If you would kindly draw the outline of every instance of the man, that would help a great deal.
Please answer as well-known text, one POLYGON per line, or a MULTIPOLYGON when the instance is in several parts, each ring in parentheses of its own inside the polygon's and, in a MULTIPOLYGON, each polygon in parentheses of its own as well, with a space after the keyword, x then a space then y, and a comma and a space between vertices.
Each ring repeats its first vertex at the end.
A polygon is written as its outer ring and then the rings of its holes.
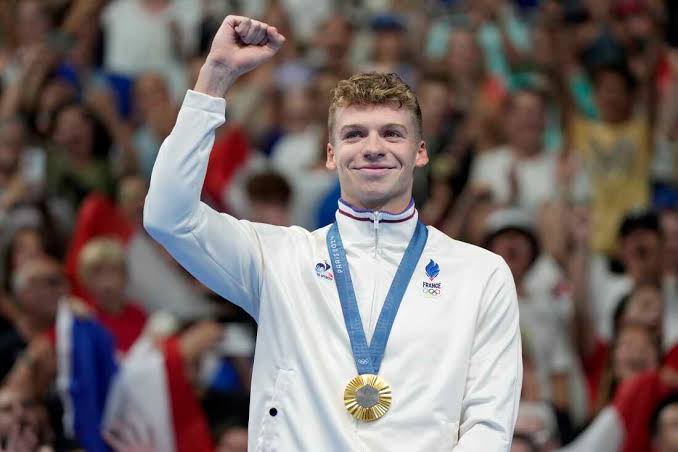
POLYGON ((545 97, 538 91, 522 89, 509 97, 505 110, 506 118, 504 124, 507 141, 494 149, 481 153, 473 163, 471 171, 471 185, 489 187, 496 202, 504 205, 518 207, 535 216, 544 203, 555 198, 557 186, 555 183, 558 154, 544 151, 544 136, 546 129, 546 115, 547 107, 545 97))
POLYGON ((0 378, 4 378, 11 370, 18 358, 25 357, 24 353, 31 342, 41 337, 53 327, 59 300, 68 295, 68 284, 59 263, 51 257, 40 255, 30 259, 15 271, 12 278, 12 295, 16 302, 17 314, 13 321, 13 328, 0 335, 0 378))
POLYGON ((509 451, 521 384, 521 355, 516 294, 509 268, 497 255, 453 240, 433 228, 419 225, 411 197, 413 169, 427 164, 426 145, 421 139, 421 115, 415 95, 395 75, 361 74, 338 83, 330 111, 327 168, 338 171, 342 196, 334 225, 313 232, 247 222, 213 211, 199 199, 215 128, 224 122, 224 93, 238 76, 271 58, 285 41, 275 28, 243 17, 228 16, 218 31, 194 89, 187 94, 174 129, 161 148, 153 172, 144 212, 144 227, 193 274, 218 294, 240 305, 257 320, 259 326, 252 384, 249 442, 250 450, 395 451, 509 451))

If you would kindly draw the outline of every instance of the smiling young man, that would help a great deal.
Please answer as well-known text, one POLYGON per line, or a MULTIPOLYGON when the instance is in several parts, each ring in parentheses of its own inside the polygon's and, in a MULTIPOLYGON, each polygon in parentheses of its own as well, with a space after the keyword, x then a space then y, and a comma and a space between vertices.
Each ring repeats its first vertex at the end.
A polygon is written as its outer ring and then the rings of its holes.
POLYGON ((244 308, 259 322, 252 386, 248 449, 288 451, 509 451, 516 416, 522 375, 516 292, 509 269, 501 258, 484 250, 451 239, 435 229, 421 225, 411 195, 414 168, 428 163, 426 148, 421 136, 421 114, 415 94, 394 74, 360 74, 340 82, 333 92, 329 118, 328 168, 338 171, 342 194, 334 225, 311 232, 298 227, 287 228, 242 221, 215 211, 199 201, 215 129, 225 121, 225 92, 237 77, 271 58, 285 41, 275 28, 243 17, 228 16, 217 33, 194 90, 187 93, 175 127, 162 146, 154 168, 144 214, 145 228, 189 271, 220 295, 244 308))

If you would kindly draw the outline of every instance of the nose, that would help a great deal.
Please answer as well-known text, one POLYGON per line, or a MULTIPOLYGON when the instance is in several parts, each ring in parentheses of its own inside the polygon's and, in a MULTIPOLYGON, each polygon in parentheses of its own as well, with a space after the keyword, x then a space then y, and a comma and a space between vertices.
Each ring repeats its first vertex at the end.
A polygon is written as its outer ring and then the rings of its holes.
POLYGON ((377 131, 370 131, 368 138, 365 142, 362 152, 364 158, 369 161, 375 161, 379 160, 385 156, 385 150, 383 146, 383 143, 377 131))

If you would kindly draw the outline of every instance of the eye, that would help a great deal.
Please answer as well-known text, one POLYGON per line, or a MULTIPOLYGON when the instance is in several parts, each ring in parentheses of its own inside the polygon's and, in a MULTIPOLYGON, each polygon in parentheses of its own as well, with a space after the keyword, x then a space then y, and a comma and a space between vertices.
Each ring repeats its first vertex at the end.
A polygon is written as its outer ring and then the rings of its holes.
POLYGON ((390 138, 401 138, 403 137, 402 133, 394 129, 389 129, 384 133, 385 137, 390 138))
POLYGON ((346 139, 353 139, 358 138, 363 136, 363 134, 361 131, 357 130, 351 130, 353 131, 348 131, 344 136, 343 138, 346 139))

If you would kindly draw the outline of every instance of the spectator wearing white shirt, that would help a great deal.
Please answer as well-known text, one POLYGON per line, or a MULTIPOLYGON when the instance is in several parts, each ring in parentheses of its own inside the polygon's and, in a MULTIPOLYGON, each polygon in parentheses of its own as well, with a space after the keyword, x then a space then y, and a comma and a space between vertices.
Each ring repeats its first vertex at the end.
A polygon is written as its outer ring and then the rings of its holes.
POLYGON ((104 68, 111 73, 132 78, 148 71, 157 71, 167 76, 173 93, 179 96, 186 88, 181 60, 182 56, 192 53, 193 37, 197 36, 197 28, 200 17, 196 20, 191 19, 189 12, 198 10, 199 2, 190 2, 190 5, 177 0, 113 0, 102 13, 102 24, 104 31, 104 68))
POLYGON ((505 123, 506 144, 482 153, 474 162, 471 172, 471 184, 478 186, 487 186, 498 203, 519 207, 531 213, 536 212, 544 202, 554 197, 556 193, 555 179, 558 155, 542 151, 545 127, 545 100, 539 92, 530 90, 521 90, 512 95, 506 108, 505 123))

